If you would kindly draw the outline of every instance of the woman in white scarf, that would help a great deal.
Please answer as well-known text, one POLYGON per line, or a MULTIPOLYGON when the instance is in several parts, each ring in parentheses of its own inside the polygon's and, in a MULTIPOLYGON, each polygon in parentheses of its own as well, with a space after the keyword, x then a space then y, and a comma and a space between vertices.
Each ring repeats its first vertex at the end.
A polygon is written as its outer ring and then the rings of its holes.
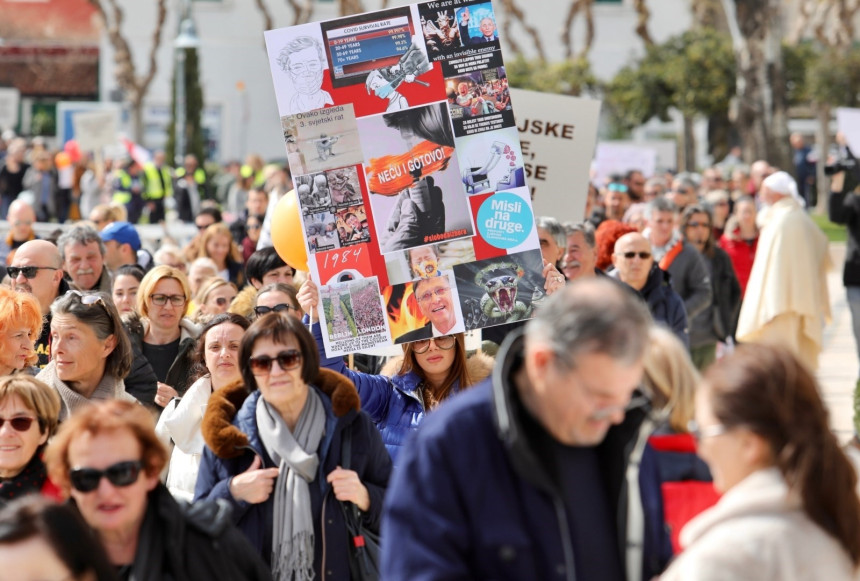
POLYGON ((206 443, 194 498, 221 498, 233 503, 238 525, 271 565, 275 580, 300 580, 317 578, 350 579, 348 536, 340 502, 352 502, 359 508, 363 522, 370 530, 378 530, 384 492, 392 465, 380 436, 369 417, 359 410, 359 399, 353 383, 339 374, 319 369, 319 357, 313 337, 298 319, 278 313, 267 314, 253 323, 243 337, 239 353, 244 385, 229 387, 212 394, 204 416, 202 430, 206 443), (343 469, 342 444, 345 432, 351 439, 350 470, 343 469))
POLYGON ((181 399, 177 398, 168 403, 158 420, 156 432, 165 445, 174 444, 170 459, 166 485, 175 498, 192 501, 201 455, 205 444, 201 432, 203 413, 211 394, 215 391, 242 381, 238 355, 241 340, 250 323, 246 318, 236 314, 225 313, 216 316, 203 327, 193 354, 194 364, 192 372, 197 378, 181 399))

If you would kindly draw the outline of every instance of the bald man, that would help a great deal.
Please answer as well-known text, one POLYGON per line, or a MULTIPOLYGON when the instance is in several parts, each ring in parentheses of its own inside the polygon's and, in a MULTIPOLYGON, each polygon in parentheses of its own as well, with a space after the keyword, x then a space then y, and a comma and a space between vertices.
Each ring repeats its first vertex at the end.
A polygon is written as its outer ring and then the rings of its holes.
POLYGON ((43 240, 34 240, 23 243, 17 250, 8 269, 12 287, 15 291, 30 293, 39 301, 45 321, 35 347, 39 358, 38 367, 44 367, 50 359, 49 343, 51 315, 50 306, 55 298, 69 290, 68 284, 63 278, 62 261, 59 250, 54 244, 43 240))
POLYGON ((683 301, 670 285, 668 273, 660 269, 654 261, 651 242, 637 231, 620 237, 615 245, 612 260, 615 268, 609 275, 620 280, 636 291, 647 304, 655 321, 669 327, 685 344, 689 345, 687 317, 683 301))
POLYGON ((0 263, 10 265, 16 250, 26 242, 37 238, 33 229, 33 224, 36 220, 36 216, 35 212, 31 206, 22 200, 16 200, 11 203, 6 218, 9 224, 9 236, 0 240, 0 263))

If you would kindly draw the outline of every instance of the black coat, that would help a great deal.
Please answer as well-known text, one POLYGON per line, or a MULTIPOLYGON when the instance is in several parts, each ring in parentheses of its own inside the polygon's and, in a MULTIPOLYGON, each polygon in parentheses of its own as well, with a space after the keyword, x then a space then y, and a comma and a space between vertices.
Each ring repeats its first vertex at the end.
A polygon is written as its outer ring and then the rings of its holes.
POLYGON ((191 505, 177 502, 161 483, 149 493, 146 512, 141 527, 137 550, 129 578, 139 581, 216 581, 268 580, 272 577, 269 569, 241 533, 234 526, 230 507, 224 502, 202 502, 191 505))
POLYGON ((846 254, 843 273, 843 282, 845 286, 860 286, 860 195, 850 192, 831 192, 828 203, 828 218, 834 223, 847 225, 847 231, 848 235, 846 249, 846 254))

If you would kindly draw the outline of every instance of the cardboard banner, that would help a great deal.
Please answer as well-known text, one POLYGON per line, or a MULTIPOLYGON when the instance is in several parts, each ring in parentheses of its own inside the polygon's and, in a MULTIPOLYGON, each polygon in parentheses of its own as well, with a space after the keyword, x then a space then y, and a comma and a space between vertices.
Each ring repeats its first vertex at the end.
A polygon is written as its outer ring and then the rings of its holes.
POLYGON ((320 284, 321 320, 326 351, 330 356, 528 319, 543 298, 542 262, 521 149, 491 2, 468 0, 447 0, 413 5, 265 32, 265 39, 289 162, 300 207, 312 278, 320 284))
POLYGON ((510 89, 517 109, 517 127, 534 209, 537 215, 553 216, 561 221, 577 222, 583 220, 587 196, 590 169, 594 153, 601 104, 599 100, 536 92, 519 89, 510 89))
POLYGON ((14 88, 0 88, 0 131, 14 128, 18 125, 19 117, 20 93, 18 89, 14 88))
POLYGON ((75 138, 82 151, 98 151, 105 147, 114 145, 117 141, 117 126, 118 120, 116 111, 106 110, 74 113, 72 117, 75 138))

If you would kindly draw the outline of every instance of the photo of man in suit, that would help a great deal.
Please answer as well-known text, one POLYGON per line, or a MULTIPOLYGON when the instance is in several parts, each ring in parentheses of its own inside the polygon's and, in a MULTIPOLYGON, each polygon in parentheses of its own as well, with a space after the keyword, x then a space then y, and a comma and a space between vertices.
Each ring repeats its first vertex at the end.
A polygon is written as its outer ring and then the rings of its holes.
POLYGON ((425 326, 408 332, 400 336, 394 341, 398 344, 410 342, 428 338, 442 336, 464 331, 464 326, 458 307, 460 302, 455 299, 450 280, 445 273, 438 276, 421 279, 412 283, 413 287, 413 292, 417 300, 420 313, 430 320, 425 326))

